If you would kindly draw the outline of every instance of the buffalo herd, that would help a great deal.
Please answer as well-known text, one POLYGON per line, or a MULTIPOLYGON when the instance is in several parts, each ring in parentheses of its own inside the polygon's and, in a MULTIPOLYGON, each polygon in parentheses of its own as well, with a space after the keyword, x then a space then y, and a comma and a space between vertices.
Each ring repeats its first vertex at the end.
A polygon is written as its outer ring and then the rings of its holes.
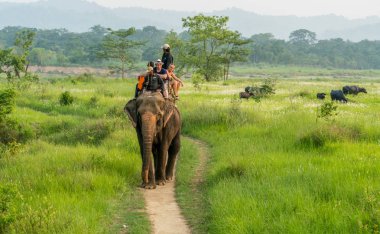
MULTIPOLYGON (((361 92, 366 93, 368 92, 365 90, 367 89, 356 86, 345 86, 341 89, 343 90, 331 90, 330 94, 332 102, 333 101, 338 101, 342 102, 347 103, 348 99, 345 96, 345 95, 350 94, 356 95, 361 92)), ((317 93, 317 98, 322 100, 325 99, 326 94, 324 93, 317 93)))
MULTIPOLYGON (((366 89, 361 87, 355 86, 347 86, 349 85, 342 87, 342 90, 331 90, 330 94, 332 102, 333 101, 337 101, 345 103, 349 102, 348 101, 348 99, 344 96, 348 94, 356 95, 361 92, 366 93, 367 93, 366 89)), ((249 99, 249 98, 254 95, 247 89, 250 87, 246 87, 245 90, 245 92, 241 92, 240 91, 239 96, 242 100, 242 98, 249 99)), ((326 93, 317 93, 317 98, 322 100, 325 99, 326 95, 326 93)))

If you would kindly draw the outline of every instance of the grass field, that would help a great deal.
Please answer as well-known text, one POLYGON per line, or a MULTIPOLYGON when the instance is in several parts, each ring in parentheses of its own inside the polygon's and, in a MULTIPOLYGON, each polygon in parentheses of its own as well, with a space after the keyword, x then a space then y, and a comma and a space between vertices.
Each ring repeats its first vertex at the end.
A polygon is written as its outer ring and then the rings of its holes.
MULTIPOLYGON (((209 162, 200 194, 191 195, 190 182, 197 163, 197 150, 188 140, 184 140, 177 172, 177 195, 179 202, 196 233, 375 233, 379 231, 380 215, 380 73, 376 71, 344 71, 281 67, 277 68, 243 68, 232 71, 238 75, 251 74, 249 78, 232 78, 225 82, 214 82, 201 85, 201 89, 195 89, 189 81, 185 82, 178 105, 181 111, 183 120, 183 134, 200 139, 210 146, 209 162), (367 88, 368 93, 349 97, 353 102, 346 104, 337 103, 336 117, 327 120, 316 117, 323 102, 315 98, 316 92, 328 92, 332 89, 339 89, 346 84, 359 84, 367 88), (276 94, 257 102, 253 100, 238 100, 237 95, 245 86, 260 83, 264 77, 276 78, 276 94), (191 206, 194 196, 198 198, 195 206, 191 206)), ((40 83, 18 92, 15 109, 10 118, 19 123, 27 133, 27 141, 21 144, 15 143, 2 148, 0 160, 0 197, 8 206, 5 212, 0 213, 0 223, 8 232, 23 233, 112 233, 123 231, 122 224, 129 233, 148 233, 150 229, 142 198, 138 189, 141 162, 135 133, 121 109, 134 92, 135 79, 122 80, 82 76, 71 78, 43 78, 40 83), (67 90, 75 97, 72 105, 62 107, 59 103, 59 95, 67 90)))

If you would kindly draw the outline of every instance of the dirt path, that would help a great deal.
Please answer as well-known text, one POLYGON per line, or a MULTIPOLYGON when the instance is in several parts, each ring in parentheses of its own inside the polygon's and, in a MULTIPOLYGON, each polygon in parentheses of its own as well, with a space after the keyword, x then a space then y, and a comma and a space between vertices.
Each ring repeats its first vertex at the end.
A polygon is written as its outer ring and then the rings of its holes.
POLYGON ((157 188, 152 190, 145 190, 144 194, 146 205, 147 212, 153 227, 152 233, 157 234, 170 234, 181 233, 185 234, 190 233, 190 229, 180 211, 180 209, 175 199, 174 186, 174 181, 168 183, 164 186, 157 186, 157 188))
MULTIPOLYGON (((153 227, 152 233, 157 234, 187 234, 192 233, 190 229, 181 213, 180 209, 175 199, 175 177, 173 181, 168 183, 164 186, 157 186, 157 189, 151 190, 144 190, 144 196, 146 205, 146 209, 153 227)), ((199 147, 199 160, 199 164, 195 172, 195 175, 193 181, 193 191, 197 189, 197 185, 202 182, 202 174, 205 168, 207 160, 207 146, 202 142, 198 140, 191 138, 185 137, 199 147)))

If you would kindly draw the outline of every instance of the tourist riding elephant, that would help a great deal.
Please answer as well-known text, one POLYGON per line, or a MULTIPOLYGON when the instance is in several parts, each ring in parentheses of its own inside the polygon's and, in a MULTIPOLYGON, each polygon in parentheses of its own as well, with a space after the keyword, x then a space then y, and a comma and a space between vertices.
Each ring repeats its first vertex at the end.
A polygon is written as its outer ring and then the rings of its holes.
POLYGON ((170 100, 165 100, 159 92, 143 93, 136 99, 130 100, 126 105, 124 109, 136 130, 137 135, 140 147, 140 151, 142 158, 142 188, 152 189, 156 187, 156 181, 158 185, 164 185, 168 179, 172 181, 175 162, 180 149, 180 140, 181 120, 179 111, 170 100), (154 166, 151 157, 153 152, 154 166))

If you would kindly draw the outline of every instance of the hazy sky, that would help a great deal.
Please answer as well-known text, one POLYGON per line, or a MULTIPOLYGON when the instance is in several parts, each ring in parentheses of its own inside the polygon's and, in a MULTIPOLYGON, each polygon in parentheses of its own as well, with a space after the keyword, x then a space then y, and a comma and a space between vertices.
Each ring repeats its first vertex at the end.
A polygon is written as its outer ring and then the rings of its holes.
MULTIPOLYGON (((375 15, 380 16, 380 0, 164 0, 160 1, 154 0, 89 0, 107 7, 126 7, 137 6, 158 9, 184 10, 202 12, 207 12, 224 9, 230 7, 236 7, 261 14, 270 15, 288 15, 307 16, 327 14, 333 14, 345 16, 349 18, 361 18, 375 15)), ((0 0, 2 2, 6 1, 11 2, 29 2, 34 0, 0 0)))

